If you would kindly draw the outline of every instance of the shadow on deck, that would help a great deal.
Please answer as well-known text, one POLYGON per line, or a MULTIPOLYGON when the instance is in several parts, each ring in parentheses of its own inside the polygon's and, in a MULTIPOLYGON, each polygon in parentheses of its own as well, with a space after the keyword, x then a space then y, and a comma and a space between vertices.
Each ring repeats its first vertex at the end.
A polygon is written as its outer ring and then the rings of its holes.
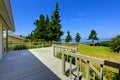
MULTIPOLYGON (((41 61, 39 61, 41 60, 37 58, 31 51, 36 51, 40 53, 38 50, 40 49, 36 50, 25 50, 13 51, 9 51, 0 62, 0 80, 62 80, 52 71, 41 61)), ((46 57, 47 56, 42 57, 44 56, 41 56, 42 59, 46 57)), ((46 53, 41 53, 44 54, 46 53)))

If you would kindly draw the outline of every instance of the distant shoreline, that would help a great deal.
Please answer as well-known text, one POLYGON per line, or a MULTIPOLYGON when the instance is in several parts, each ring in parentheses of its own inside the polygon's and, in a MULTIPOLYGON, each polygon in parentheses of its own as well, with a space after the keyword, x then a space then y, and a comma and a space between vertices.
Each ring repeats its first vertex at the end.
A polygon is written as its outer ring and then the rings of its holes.
MULTIPOLYGON (((98 42, 110 41, 112 39, 110 38, 102 38, 104 39, 99 39, 98 42)), ((83 39, 81 39, 80 42, 91 42, 91 40, 83 39)), ((61 39, 61 42, 65 42, 65 39, 61 39)), ((70 42, 75 42, 75 39, 74 39, 70 42)), ((97 42, 96 40, 95 42, 97 42)))

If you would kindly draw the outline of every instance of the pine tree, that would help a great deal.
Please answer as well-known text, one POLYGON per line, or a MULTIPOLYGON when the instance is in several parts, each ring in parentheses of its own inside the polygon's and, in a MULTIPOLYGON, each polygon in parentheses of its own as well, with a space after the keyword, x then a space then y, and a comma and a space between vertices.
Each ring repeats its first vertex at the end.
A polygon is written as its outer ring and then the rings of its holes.
POLYGON ((77 33, 75 39, 76 42, 80 42, 80 40, 81 38, 79 33, 77 33))
POLYGON ((60 11, 58 3, 56 3, 56 6, 54 11, 51 17, 52 20, 50 24, 50 30, 53 32, 50 33, 51 39, 52 40, 59 41, 61 36, 63 35, 63 31, 61 31, 62 26, 61 26, 60 22, 61 22, 59 14, 59 9, 60 11))
POLYGON ((46 35, 45 32, 46 34, 45 30, 46 32, 45 19, 44 15, 41 14, 39 18, 39 19, 36 20, 34 24, 36 25, 36 28, 34 32, 34 37, 37 39, 45 39, 46 35))
POLYGON ((92 30, 89 35, 88 40, 92 40, 93 44, 94 42, 94 40, 98 40, 97 34, 95 30, 92 30))
POLYGON ((46 35, 45 40, 48 41, 50 40, 49 33, 51 32, 49 28, 50 26, 50 20, 47 14, 46 16, 45 23, 46 31, 46 35))
POLYGON ((70 34, 70 31, 68 31, 67 34, 65 41, 66 42, 68 42, 72 41, 72 38, 70 34))

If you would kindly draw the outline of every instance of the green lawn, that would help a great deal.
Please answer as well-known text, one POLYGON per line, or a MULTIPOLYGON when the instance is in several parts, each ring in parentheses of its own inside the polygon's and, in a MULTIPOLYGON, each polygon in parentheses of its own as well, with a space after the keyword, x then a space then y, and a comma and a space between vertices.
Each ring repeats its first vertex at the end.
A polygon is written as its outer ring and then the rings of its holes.
POLYGON ((118 54, 113 52, 109 47, 95 46, 82 45, 78 45, 78 50, 81 54, 94 57, 103 59, 115 61, 120 62, 120 53, 118 53, 118 54))
MULTIPOLYGON (((118 54, 113 52, 109 47, 95 46, 82 45, 78 45, 78 50, 80 53, 81 54, 93 57, 102 59, 106 60, 117 61, 115 62, 120 62, 120 53, 118 53, 118 54)), ((113 78, 116 78, 116 73, 118 73, 118 69, 113 68, 105 66, 104 70, 105 69, 104 75, 105 74, 104 76, 109 80, 116 80, 113 78)), ((97 69, 99 66, 99 65, 95 63, 91 63, 95 66, 96 66, 97 69)), ((85 65, 83 65, 83 69, 82 67, 83 72, 85 72, 85 65)), ((85 74, 84 75, 85 77, 85 74)))

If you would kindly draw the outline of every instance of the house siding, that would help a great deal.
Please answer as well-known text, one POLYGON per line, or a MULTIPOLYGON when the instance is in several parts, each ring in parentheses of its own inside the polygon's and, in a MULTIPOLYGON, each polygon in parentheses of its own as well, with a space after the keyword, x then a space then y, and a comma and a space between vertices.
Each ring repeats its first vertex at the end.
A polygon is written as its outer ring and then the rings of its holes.
POLYGON ((16 43, 24 43, 24 39, 18 37, 18 38, 13 36, 9 36, 8 34, 8 44, 9 42, 16 43))

